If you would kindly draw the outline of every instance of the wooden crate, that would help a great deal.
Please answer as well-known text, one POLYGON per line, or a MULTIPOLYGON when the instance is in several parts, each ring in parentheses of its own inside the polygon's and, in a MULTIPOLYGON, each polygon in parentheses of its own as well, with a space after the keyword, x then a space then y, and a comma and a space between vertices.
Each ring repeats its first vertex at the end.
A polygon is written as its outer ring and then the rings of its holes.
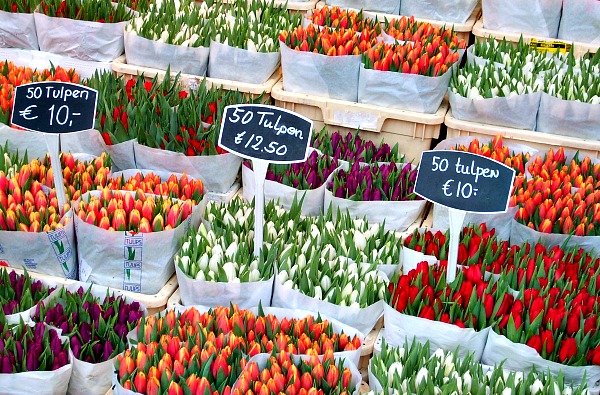
POLYGON ((516 129, 467 121, 459 120, 453 117, 451 109, 446 116, 445 121, 447 128, 447 138, 467 136, 478 137, 492 138, 497 135, 501 135, 504 141, 514 141, 542 151, 546 151, 551 148, 556 149, 561 146, 567 149, 576 150, 593 158, 600 158, 600 141, 583 139, 522 129, 516 129))
POLYGON ((426 114, 334 99, 307 94, 287 92, 283 88, 283 82, 279 81, 272 89, 271 95, 275 101, 275 105, 295 112, 305 116, 313 121, 315 130, 320 130, 326 125, 329 132, 338 131, 343 134, 360 129, 359 135, 363 138, 377 143, 384 141, 391 145, 398 143, 400 151, 406 155, 408 161, 418 163, 422 152, 431 148, 433 139, 438 138, 449 105, 445 100, 435 114, 426 114))

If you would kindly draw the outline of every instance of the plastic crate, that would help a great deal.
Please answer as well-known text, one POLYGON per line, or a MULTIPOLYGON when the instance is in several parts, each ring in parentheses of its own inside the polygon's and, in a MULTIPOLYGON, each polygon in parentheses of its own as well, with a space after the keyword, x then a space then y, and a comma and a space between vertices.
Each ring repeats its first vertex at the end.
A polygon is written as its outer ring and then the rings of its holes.
MULTIPOLYGON (((481 7, 477 5, 470 16, 465 23, 454 23, 431 19, 415 18, 417 21, 430 23, 433 27, 453 26, 455 33, 459 39, 464 39, 468 44, 471 33, 477 20, 481 14, 481 7)), ((378 20, 382 21, 386 18, 389 20, 401 17, 400 15, 388 14, 379 12, 365 11, 369 14, 378 16, 378 20)), ((319 1, 315 8, 321 8, 327 4, 323 1, 319 1)))
MULTIPOLYGON (((319 0, 310 0, 306 1, 287 1, 287 8, 290 13, 298 13, 304 15, 306 15, 310 10, 314 10, 319 0)), ((274 4, 282 4, 282 5, 286 4, 286 1, 280 0, 276 0, 274 4)))
MULTIPOLYGON (((187 74, 178 74, 182 84, 182 88, 186 90, 197 90, 202 81, 206 78, 208 87, 221 87, 226 90, 239 91, 249 95, 254 98, 258 97, 264 93, 263 102, 270 102, 271 97, 270 94, 273 87, 281 77, 281 68, 277 68, 271 77, 263 84, 252 84, 235 81, 212 78, 187 74)), ((166 71, 154 68, 130 65, 126 63, 125 55, 113 60, 112 67, 113 72, 118 76, 122 76, 127 80, 131 79, 139 75, 143 74, 146 80, 152 80, 157 74, 161 81, 166 74, 166 71)), ((179 73, 171 72, 171 76, 175 76, 179 73)))
MULTIPOLYGON (((574 55, 579 57, 589 52, 592 54, 596 53, 600 47, 600 45, 580 42, 571 42, 558 39, 532 35, 528 34, 522 34, 523 39, 525 43, 529 43, 533 40, 537 40, 538 43, 545 44, 550 44, 554 43, 563 44, 572 44, 574 55)), ((480 18, 473 27, 473 33, 477 41, 492 37, 498 40, 505 39, 512 42, 517 43, 521 37, 521 33, 507 32, 495 30, 485 29, 483 23, 483 18, 480 18)))
POLYGON ((589 140, 546 133, 529 130, 508 128, 499 126, 459 120, 453 117, 451 109, 446 116, 445 123, 447 127, 447 138, 467 136, 478 137, 493 137, 497 135, 501 135, 505 141, 515 141, 524 144, 542 151, 562 146, 566 149, 577 150, 593 158, 600 158, 600 141, 596 140, 589 140))
POLYGON ((179 288, 177 288, 174 293, 170 296, 167 302, 167 308, 169 308, 182 305, 181 297, 179 288))
POLYGON ((338 131, 344 134, 361 129, 359 133, 361 137, 378 143, 382 140, 391 145, 398 143, 400 151, 406 155, 408 161, 413 160, 416 164, 420 159, 421 152, 430 149, 433 140, 439 137, 441 126, 449 106, 445 100, 435 114, 426 114, 327 98, 313 95, 287 92, 283 90, 283 82, 279 81, 272 89, 271 96, 275 101, 275 105, 295 112, 305 116, 314 121, 314 130, 318 131, 327 126, 329 132, 338 131))
MULTIPOLYGON (((154 314, 165 309, 166 308, 169 297, 174 293, 178 286, 176 275, 174 274, 164 286, 158 294, 150 295, 115 289, 113 290, 127 296, 143 304, 147 309, 149 314, 154 314)), ((40 280, 44 280, 52 283, 65 285, 74 284, 79 284, 84 287, 92 285, 92 284, 69 279, 42 274, 31 271, 27 271, 32 278, 40 280)), ((23 274, 23 270, 16 268, 9 267, 8 269, 14 271, 19 274, 23 274)))

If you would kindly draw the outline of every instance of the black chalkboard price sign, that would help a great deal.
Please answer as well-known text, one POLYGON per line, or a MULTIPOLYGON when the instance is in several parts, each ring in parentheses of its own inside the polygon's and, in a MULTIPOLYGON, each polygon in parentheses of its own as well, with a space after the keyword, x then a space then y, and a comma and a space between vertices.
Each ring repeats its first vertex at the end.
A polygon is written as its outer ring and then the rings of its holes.
POLYGON ((442 150, 438 151, 426 151, 422 153, 415 188, 416 193, 426 199, 438 204, 466 212, 483 213, 495 213, 506 212, 515 174, 513 169, 501 163, 486 157, 466 152, 442 150))
POLYGON ((73 83, 53 82, 39 82, 22 85, 16 88, 11 123, 28 130, 49 133, 67 133, 93 129, 94 125, 98 92, 94 89, 73 83))
POLYGON ((284 109, 266 105, 248 104, 228 105, 224 112, 218 144, 222 147, 244 158, 265 160, 271 163, 292 163, 306 161, 308 153, 308 147, 311 139, 312 127, 312 120, 284 109))

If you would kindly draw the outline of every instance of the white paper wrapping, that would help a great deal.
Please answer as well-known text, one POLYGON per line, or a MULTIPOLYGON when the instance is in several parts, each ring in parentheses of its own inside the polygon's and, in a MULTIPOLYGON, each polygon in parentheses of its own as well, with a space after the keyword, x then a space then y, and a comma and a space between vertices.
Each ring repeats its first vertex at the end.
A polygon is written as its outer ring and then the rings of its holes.
POLYGON ((359 70, 361 62, 361 55, 330 56, 309 52, 296 51, 287 47, 284 43, 280 42, 283 77, 283 86, 285 91, 296 93, 301 93, 348 101, 357 102, 358 92, 359 70))
POLYGON ((244 309, 259 305, 266 306, 270 306, 274 277, 273 276, 267 280, 254 282, 238 283, 232 283, 216 282, 197 280, 192 279, 182 272, 177 263, 175 269, 177 276, 182 303, 184 306, 195 305, 200 305, 212 307, 221 306, 227 306, 233 303, 244 309))
POLYGON ((549 248, 556 246, 563 246, 581 248, 587 251, 600 251, 600 236, 580 236, 560 234, 550 234, 537 231, 519 223, 513 219, 511 227, 511 232, 510 245, 521 245, 526 242, 534 244, 538 242, 549 248))
POLYGON ((334 218, 337 217, 338 208, 342 213, 348 211, 352 217, 365 218, 370 224, 375 223, 383 224, 385 220, 385 230, 405 231, 411 226, 422 213, 426 204, 426 200, 404 201, 355 201, 347 199, 335 197, 331 191, 325 188, 324 197, 324 206, 327 211, 331 204, 334 218))
POLYGON ((415 18, 440 20, 442 21, 456 23, 465 23, 479 2, 475 0, 400 0, 400 15, 415 16, 415 18))
POLYGON ((212 78, 222 79, 254 84, 262 84, 266 82, 276 70, 280 62, 280 56, 279 52, 267 53, 254 52, 211 41, 208 69, 208 76, 212 78))
POLYGON ((366 69, 361 63, 359 77, 358 102, 363 103, 423 113, 432 114, 436 113, 446 93, 451 78, 452 68, 440 77, 434 77, 366 69))
POLYGON ((391 14, 398 14, 399 12, 401 2, 398 0, 326 0, 325 2, 327 5, 338 6, 342 8, 347 8, 362 9, 366 10, 391 14))
POLYGON ((416 341, 424 345, 428 340, 433 351, 438 348, 449 351, 454 351, 458 348, 457 356, 464 358, 469 353, 473 353, 476 361, 480 360, 483 353, 490 328, 486 328, 480 331, 476 331, 470 328, 461 328, 454 325, 399 313, 392 307, 385 303, 384 314, 384 319, 386 327, 384 335, 386 342, 391 345, 398 346, 403 346, 407 340, 409 342, 416 341))
POLYGON ((25 372, 13 374, 0 374, 0 388, 2 388, 2 394, 11 395, 22 395, 34 393, 41 395, 62 395, 66 394, 73 366, 70 358, 68 364, 54 371, 47 371, 25 372))
MULTIPOLYGON (((159 232, 133 234, 129 232, 120 231, 109 231, 87 223, 75 215, 75 228, 78 241, 79 253, 78 257, 79 269, 79 277, 81 281, 97 283, 108 287, 147 294, 155 294, 159 292, 173 274, 174 270, 173 258, 179 249, 183 238, 191 226, 199 226, 201 214, 206 203, 205 198, 200 205, 194 206, 192 214, 176 228, 159 232)), ((87 201, 89 195, 100 196, 100 191, 93 191, 83 195, 81 199, 87 201)))
MULTIPOLYGON (((350 338, 357 336, 361 341, 361 346, 358 350, 335 352, 333 357, 344 358, 349 360, 358 366, 361 355, 361 351, 365 336, 362 332, 333 318, 320 314, 320 317, 324 320, 328 320, 332 326, 334 332, 339 334, 344 333, 350 338)), ((263 307, 263 311, 265 315, 271 314, 280 320, 284 318, 291 319, 302 319, 310 315, 316 318, 316 314, 307 310, 299 309, 292 309, 273 307, 263 307)), ((256 315, 258 312, 258 308, 253 308, 251 309, 256 315)))
POLYGON ((68 279, 76 279, 77 273, 77 254, 72 212, 67 212, 63 217, 61 223, 65 224, 65 219, 70 218, 70 222, 60 229, 49 232, 40 232, 0 231, 0 260, 15 268, 25 268, 30 271, 68 279))
POLYGON ((556 377, 561 370, 566 382, 582 383, 585 373, 588 387, 594 387, 600 385, 600 366, 580 366, 578 367, 565 365, 543 359, 533 348, 523 344, 514 343, 504 336, 498 334, 493 331, 489 331, 487 342, 483 353, 482 360, 483 364, 492 365, 499 364, 504 361, 503 368, 508 370, 529 372, 534 366, 538 372, 547 372, 548 371, 556 377))
POLYGON ((104 152, 110 154, 113 163, 112 170, 117 171, 127 169, 135 168, 136 164, 134 154, 134 147, 135 139, 112 145, 106 145, 99 131, 93 129, 72 133, 60 134, 61 151, 65 152, 80 153, 86 153, 98 157, 104 152))
POLYGON ((298 290, 284 287, 275 279, 275 284, 272 303, 273 307, 281 307, 294 309, 298 308, 310 311, 314 313, 320 313, 326 316, 336 319, 341 322, 354 328, 363 333, 369 333, 382 315, 384 303, 383 301, 379 301, 365 308, 356 308, 344 306, 339 306, 325 301, 319 300, 303 294, 298 290))
POLYGON ((463 97, 454 93, 449 88, 448 93, 453 115, 456 119, 520 129, 535 130, 536 118, 540 102, 541 92, 536 92, 528 94, 514 96, 509 98, 501 97, 475 100, 463 97))
POLYGON ((181 153, 147 147, 135 142, 134 149, 137 168, 144 169, 166 171, 176 173, 185 173, 189 176, 202 180, 206 192, 226 193, 231 187, 237 178, 242 160, 239 156, 229 153, 220 155, 202 156, 187 156, 181 153))
MULTIPOLYGON (((289 186, 284 185, 274 181, 265 180, 264 185, 264 189, 265 203, 274 200, 279 202, 282 207, 288 210, 291 208, 295 198, 299 202, 302 197, 304 198, 301 209, 302 214, 308 216, 313 216, 318 215, 323 212, 324 204, 324 197, 327 183, 333 178, 333 172, 320 187, 312 190, 299 190, 289 186)), ((255 195, 254 171, 246 166, 242 166, 243 198, 251 202, 255 195)))
POLYGON ((411 270, 416 269, 418 263, 425 261, 430 265, 437 265, 438 260, 435 256, 427 255, 421 252, 416 251, 403 246, 401 247, 400 254, 400 260, 402 267, 403 273, 406 274, 411 270))
POLYGON ((111 23, 105 23, 74 20, 66 18, 51 17, 35 11, 34 16, 40 50, 73 57, 77 59, 104 62, 110 62, 124 53, 124 28, 127 22, 111 23))
POLYGON ((600 44, 600 3, 596 0, 563 0, 562 11, 558 34, 558 38, 563 40, 581 42, 595 44, 600 44))
POLYGON ((482 0, 483 18, 484 29, 498 30, 508 32, 514 32, 552 38, 556 38, 558 33, 558 28, 561 15, 562 4, 562 0, 537 0, 525 1, 503 0, 482 0))
POLYGON ((124 32, 124 44, 125 52, 128 64, 133 65, 155 68, 165 70, 170 66, 170 71, 200 76, 206 75, 209 55, 209 48, 205 47, 190 47, 159 42, 148 39, 131 32, 124 32))
POLYGON ((21 158, 27 151, 28 159, 31 160, 35 158, 42 160, 48 152, 47 146, 44 133, 27 131, 15 129, 1 123, 0 124, 0 144, 3 148, 6 143, 10 152, 18 152, 21 158))
POLYGON ((11 47, 37 50, 39 48, 34 17, 33 13, 13 13, 0 10, 0 47, 11 47))
POLYGON ((542 132, 586 139, 596 140, 600 139, 600 105, 559 99, 542 91, 539 110, 537 118, 537 126, 536 130, 542 132))

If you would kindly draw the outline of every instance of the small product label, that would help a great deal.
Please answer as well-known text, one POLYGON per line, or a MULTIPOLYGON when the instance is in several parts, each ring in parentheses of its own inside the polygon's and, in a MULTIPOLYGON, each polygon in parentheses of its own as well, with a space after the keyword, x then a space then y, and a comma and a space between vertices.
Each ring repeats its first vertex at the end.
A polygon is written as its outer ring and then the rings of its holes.
POLYGON ((336 110, 333 115, 334 121, 342 126, 355 129, 359 129, 375 131, 377 130, 378 122, 378 114, 374 113, 366 112, 357 112, 342 110, 336 110))
POLYGON ((79 266, 79 277, 80 281, 87 282, 92 273, 92 268, 84 259, 80 259, 79 266))
POLYGON ((555 53, 559 52, 565 54, 571 51, 572 44, 561 41, 546 41, 534 39, 530 39, 530 48, 538 51, 539 52, 546 52, 555 53))

